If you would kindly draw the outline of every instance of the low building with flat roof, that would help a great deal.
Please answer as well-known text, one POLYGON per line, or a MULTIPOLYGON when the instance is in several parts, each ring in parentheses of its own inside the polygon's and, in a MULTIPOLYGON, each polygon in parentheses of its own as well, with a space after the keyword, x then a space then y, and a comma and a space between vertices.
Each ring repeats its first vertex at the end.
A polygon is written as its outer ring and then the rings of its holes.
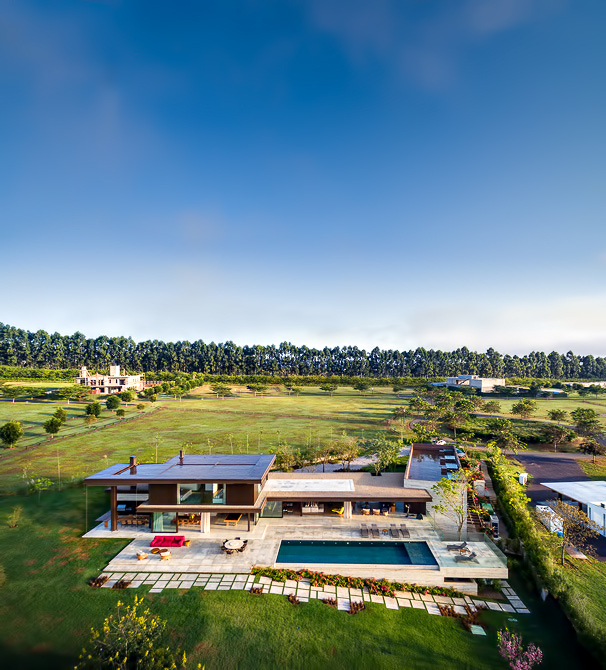
POLYGON ((541 485, 557 493, 559 500, 564 500, 565 498, 577 503, 580 509, 587 514, 590 520, 594 521, 599 527, 599 531, 601 535, 606 536, 606 481, 600 480, 597 481, 548 482, 541 485))

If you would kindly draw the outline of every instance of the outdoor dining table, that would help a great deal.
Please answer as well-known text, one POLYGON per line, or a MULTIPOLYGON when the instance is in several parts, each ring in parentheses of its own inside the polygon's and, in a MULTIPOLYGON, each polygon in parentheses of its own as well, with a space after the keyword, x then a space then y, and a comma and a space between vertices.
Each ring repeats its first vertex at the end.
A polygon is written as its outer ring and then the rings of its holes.
POLYGON ((244 545, 244 541, 242 540, 232 539, 234 540, 229 540, 225 542, 223 546, 227 549, 232 550, 237 550, 241 549, 244 545))

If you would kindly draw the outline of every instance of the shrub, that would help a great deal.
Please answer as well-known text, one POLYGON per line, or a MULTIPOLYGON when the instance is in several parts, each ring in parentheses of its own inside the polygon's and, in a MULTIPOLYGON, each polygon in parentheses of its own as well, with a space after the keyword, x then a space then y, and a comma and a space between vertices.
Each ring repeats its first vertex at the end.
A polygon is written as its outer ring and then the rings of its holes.
POLYGON ((8 517, 8 524, 9 528, 13 528, 17 527, 22 517, 23 509, 21 506, 15 506, 11 512, 8 517))

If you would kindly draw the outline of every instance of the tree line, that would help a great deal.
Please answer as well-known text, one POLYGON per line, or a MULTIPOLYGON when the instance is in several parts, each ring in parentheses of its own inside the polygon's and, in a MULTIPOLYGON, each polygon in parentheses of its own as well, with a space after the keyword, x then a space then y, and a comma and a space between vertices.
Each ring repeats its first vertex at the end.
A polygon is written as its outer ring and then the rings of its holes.
POLYGON ((131 372, 171 372, 200 373, 208 375, 260 375, 280 377, 295 376, 394 378, 435 378, 465 374, 475 374, 485 377, 516 377, 557 379, 606 379, 606 358, 592 355, 579 356, 570 351, 565 354, 533 352, 523 356, 501 354, 491 347, 482 354, 463 347, 450 352, 423 348, 405 351, 374 348, 369 351, 354 346, 313 348, 291 344, 239 346, 230 341, 223 343, 206 343, 202 340, 170 342, 155 340, 136 342, 128 336, 87 338, 80 332, 70 335, 50 334, 42 330, 31 332, 0 323, 0 365, 18 368, 75 369, 83 365, 91 369, 105 370, 114 363, 131 372))

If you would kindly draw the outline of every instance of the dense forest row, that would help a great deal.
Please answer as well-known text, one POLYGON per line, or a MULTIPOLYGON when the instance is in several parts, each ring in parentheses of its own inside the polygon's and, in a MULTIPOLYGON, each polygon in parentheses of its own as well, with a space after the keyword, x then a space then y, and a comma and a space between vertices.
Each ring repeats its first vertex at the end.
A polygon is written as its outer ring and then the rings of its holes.
POLYGON ((291 344, 239 346, 231 342, 217 344, 213 343, 180 341, 175 343, 155 340, 136 343, 132 338, 101 336, 91 340, 78 332, 72 335, 49 334, 44 331, 30 332, 0 323, 0 365, 28 368, 66 369, 85 365, 91 369, 107 369, 110 364, 118 364, 130 372, 156 371, 198 373, 217 375, 337 376, 389 378, 398 377, 442 377, 459 374, 476 374, 487 377, 521 377, 563 379, 606 379, 606 358, 586 355, 535 352, 522 356, 503 355, 491 348, 485 353, 472 352, 465 347, 449 352, 419 348, 407 351, 373 349, 369 351, 353 346, 316 349, 291 344))

